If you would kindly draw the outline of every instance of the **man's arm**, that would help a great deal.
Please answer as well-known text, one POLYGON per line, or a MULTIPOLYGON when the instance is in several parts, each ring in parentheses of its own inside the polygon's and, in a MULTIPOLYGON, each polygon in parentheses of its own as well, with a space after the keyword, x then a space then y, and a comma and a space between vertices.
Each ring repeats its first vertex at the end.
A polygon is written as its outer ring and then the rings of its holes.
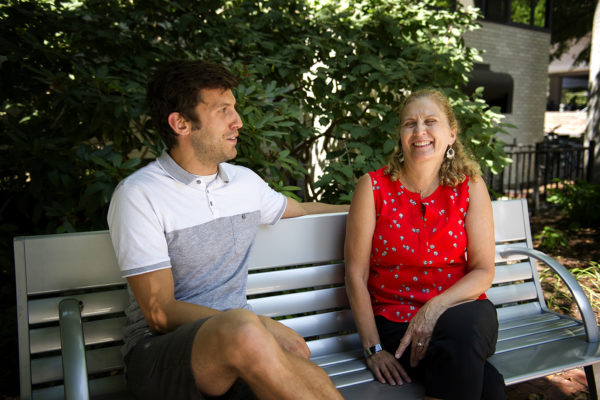
MULTIPOLYGON (((219 314, 221 311, 200 305, 179 301, 174 298, 174 288, 172 272, 170 268, 159 270, 126 278, 148 324, 153 331, 163 333, 171 331, 184 324, 219 314)), ((284 349, 306 359, 310 358, 310 352, 304 340, 298 333, 266 316, 259 316, 262 322, 284 349)))
POLYGON ((292 198, 288 198, 286 208, 281 218, 290 218, 310 214, 345 212, 349 210, 350 205, 335 205, 318 202, 311 202, 301 203, 292 198))
POLYGON ((148 324, 152 330, 162 333, 172 331, 181 325, 218 314, 218 310, 199 305, 176 300, 174 296, 174 285, 172 273, 170 268, 163 269, 129 277, 127 279, 143 314, 148 324))

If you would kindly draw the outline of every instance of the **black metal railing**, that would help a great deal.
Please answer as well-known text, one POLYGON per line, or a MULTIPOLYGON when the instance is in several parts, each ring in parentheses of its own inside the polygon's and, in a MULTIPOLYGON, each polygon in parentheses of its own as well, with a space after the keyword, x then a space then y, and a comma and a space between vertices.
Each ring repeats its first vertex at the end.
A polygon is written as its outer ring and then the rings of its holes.
POLYGON ((591 182, 593 172, 592 167, 594 162, 586 162, 593 159, 595 142, 591 141, 586 147, 581 141, 551 136, 534 145, 526 145, 512 144, 505 147, 506 155, 512 159, 512 163, 508 165, 497 175, 487 173, 487 182, 493 195, 497 198, 503 197, 510 198, 526 198, 533 213, 540 208, 540 203, 546 200, 549 189, 558 187, 557 179, 569 181, 583 180, 591 182))

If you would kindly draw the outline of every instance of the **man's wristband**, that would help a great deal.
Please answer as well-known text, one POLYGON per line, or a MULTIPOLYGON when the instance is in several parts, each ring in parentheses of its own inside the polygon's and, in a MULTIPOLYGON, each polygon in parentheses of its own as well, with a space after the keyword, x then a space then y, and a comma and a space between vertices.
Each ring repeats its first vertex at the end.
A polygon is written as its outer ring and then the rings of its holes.
POLYGON ((383 347, 380 345, 382 344, 377 344, 373 346, 365 349, 363 351, 365 358, 368 358, 374 354, 375 354, 383 350, 383 347))

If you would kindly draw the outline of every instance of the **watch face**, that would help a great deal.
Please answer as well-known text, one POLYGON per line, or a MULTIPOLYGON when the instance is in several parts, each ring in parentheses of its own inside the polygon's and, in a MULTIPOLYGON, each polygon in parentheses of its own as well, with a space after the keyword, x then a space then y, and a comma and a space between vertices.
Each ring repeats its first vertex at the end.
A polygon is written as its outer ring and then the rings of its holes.
POLYGON ((374 354, 383 350, 381 344, 376 344, 376 345, 366 349, 364 349, 364 353, 366 357, 368 357, 374 354))

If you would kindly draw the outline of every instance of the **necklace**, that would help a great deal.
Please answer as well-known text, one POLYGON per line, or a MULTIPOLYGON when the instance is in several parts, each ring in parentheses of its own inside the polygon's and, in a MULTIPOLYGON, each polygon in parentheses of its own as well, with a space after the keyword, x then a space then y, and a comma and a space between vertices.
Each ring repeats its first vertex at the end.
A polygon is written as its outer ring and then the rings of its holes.
POLYGON ((409 184, 409 189, 410 191, 418 193, 421 199, 422 199, 432 194, 439 185, 439 179, 435 178, 433 182, 427 185, 423 188, 419 190, 418 186, 413 183, 411 179, 409 179, 407 175, 403 170, 402 175, 404 182, 409 184))

